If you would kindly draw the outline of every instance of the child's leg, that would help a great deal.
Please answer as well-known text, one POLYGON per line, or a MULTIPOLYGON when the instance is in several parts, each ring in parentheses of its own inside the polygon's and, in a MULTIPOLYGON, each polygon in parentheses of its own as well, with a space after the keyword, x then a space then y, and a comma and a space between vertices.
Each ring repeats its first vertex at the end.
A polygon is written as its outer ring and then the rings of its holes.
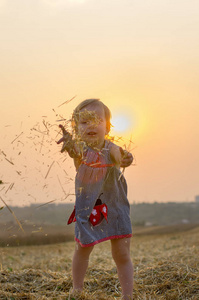
POLYGON ((121 298, 127 300, 132 299, 133 285, 133 266, 130 255, 130 238, 124 238, 120 239, 115 239, 111 240, 112 251, 112 255, 117 267, 119 280, 121 285, 123 298, 121 298))
POLYGON ((84 278, 88 267, 89 260, 89 256, 93 249, 93 245, 92 247, 81 247, 77 242, 76 244, 73 259, 72 266, 73 284, 73 292, 74 290, 78 290, 82 291, 83 289, 84 278))

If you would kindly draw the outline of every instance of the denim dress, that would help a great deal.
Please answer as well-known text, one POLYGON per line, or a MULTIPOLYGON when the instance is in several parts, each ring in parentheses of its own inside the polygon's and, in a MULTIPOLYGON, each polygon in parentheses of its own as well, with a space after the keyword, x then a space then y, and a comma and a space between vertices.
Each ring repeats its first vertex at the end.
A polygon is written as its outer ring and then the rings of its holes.
POLYGON ((105 141, 104 148, 99 152, 97 152, 91 148, 88 147, 84 153, 82 162, 77 172, 75 180, 76 201, 75 206, 75 240, 83 247, 92 246, 103 241, 113 239, 128 237, 132 237, 132 227, 130 217, 130 206, 127 197, 127 186, 126 181, 120 170, 117 168, 111 160, 110 153, 111 146, 114 144, 109 141, 105 141), (90 217, 97 203, 100 204, 105 204, 107 211, 107 218, 102 217, 100 223, 94 227, 90 220, 90 217))

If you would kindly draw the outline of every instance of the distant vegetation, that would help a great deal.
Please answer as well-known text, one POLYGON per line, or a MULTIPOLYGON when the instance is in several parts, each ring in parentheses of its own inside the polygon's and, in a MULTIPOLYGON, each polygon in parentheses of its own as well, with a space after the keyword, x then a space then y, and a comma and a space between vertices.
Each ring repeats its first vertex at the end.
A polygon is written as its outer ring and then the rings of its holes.
MULTIPOLYGON (((66 204, 50 204, 40 205, 36 204, 25 207, 10 207, 11 211, 9 211, 7 207, 3 206, 0 210, 0 246, 7 246, 36 245, 58 243, 74 240, 74 223, 69 226, 66 225, 69 217, 74 207, 74 203, 66 204), (17 224, 15 216, 22 226, 22 228, 17 224)), ((131 216, 134 235, 143 235, 143 228, 149 234, 163 233, 184 230, 189 230, 199 224, 199 203, 195 202, 196 203, 155 203, 151 204, 147 203, 135 204, 131 205, 131 216)))
MULTIPOLYGON (((199 203, 195 202, 189 203, 181 203, 170 202, 166 203, 151 203, 153 204, 145 203, 135 204, 131 205, 131 219, 134 226, 153 225, 171 225, 185 223, 199 223, 199 203)), ((74 207, 74 202, 69 204, 48 204, 41 206, 36 205, 36 204, 24 207, 11 207, 15 214, 18 219, 23 223, 33 224, 56 225, 66 225, 68 219, 74 207)), ((5 206, 4 208, 0 210, 0 223, 15 222, 13 216, 5 206)))
POLYGON ((199 223, 199 203, 194 202, 176 203, 178 202, 158 203, 156 202, 151 204, 147 203, 143 203, 137 204, 131 206, 131 216, 132 222, 134 226, 145 225, 171 225, 185 223, 183 224, 190 223, 199 223))

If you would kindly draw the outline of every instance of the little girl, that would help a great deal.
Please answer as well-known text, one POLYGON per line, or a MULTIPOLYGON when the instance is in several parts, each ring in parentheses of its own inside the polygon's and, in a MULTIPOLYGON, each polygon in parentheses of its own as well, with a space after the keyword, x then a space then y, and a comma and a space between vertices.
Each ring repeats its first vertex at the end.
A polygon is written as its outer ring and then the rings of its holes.
POLYGON ((133 159, 131 154, 117 146, 106 138, 110 130, 110 111, 107 106, 97 99, 87 99, 79 104, 73 112, 72 123, 74 131, 75 139, 60 125, 64 136, 58 142, 59 145, 63 141, 62 152, 66 150, 73 159, 77 172, 75 182, 75 187, 76 197, 75 208, 70 217, 67 223, 75 222, 75 235, 76 245, 72 263, 73 285, 73 291, 77 290, 82 291, 84 279, 89 261, 89 256, 93 249, 94 245, 107 240, 111 240, 112 256, 116 264, 119 278, 122 290, 123 299, 132 299, 133 283, 133 267, 130 255, 130 239, 132 235, 132 228, 130 218, 130 207, 127 198, 127 187, 126 182, 120 170, 120 167, 127 167, 132 163, 133 159))

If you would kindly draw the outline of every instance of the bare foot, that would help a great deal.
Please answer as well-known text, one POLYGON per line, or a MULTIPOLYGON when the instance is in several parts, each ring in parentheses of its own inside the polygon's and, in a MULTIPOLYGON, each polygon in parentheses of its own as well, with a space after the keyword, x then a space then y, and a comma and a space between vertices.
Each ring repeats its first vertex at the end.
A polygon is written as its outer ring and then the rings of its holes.
POLYGON ((75 297, 77 297, 77 299, 81 299, 78 297, 80 297, 83 291, 84 290, 78 289, 73 289, 71 288, 69 292, 69 296, 68 300, 70 300, 74 298, 75 297))

